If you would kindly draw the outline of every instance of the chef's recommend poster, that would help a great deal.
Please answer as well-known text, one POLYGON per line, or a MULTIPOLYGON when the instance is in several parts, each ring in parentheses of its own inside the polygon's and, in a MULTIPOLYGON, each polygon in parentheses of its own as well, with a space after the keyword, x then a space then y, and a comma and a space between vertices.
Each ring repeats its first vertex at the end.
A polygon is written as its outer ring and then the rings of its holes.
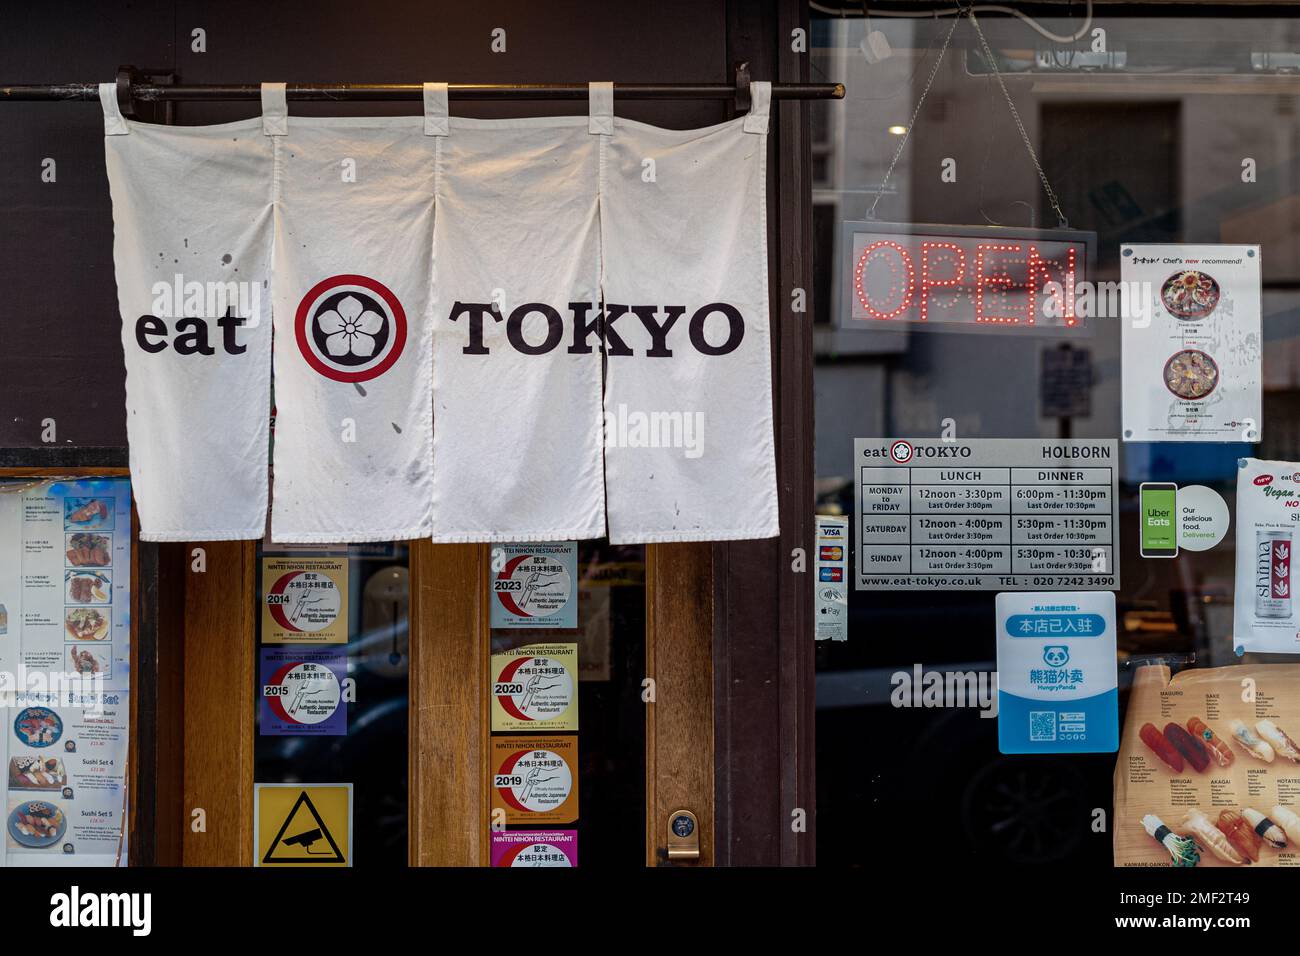
POLYGON ((265 557, 262 563, 262 589, 263 597, 262 642, 266 644, 345 644, 348 639, 348 562, 346 557, 265 557))
POLYGON ((496 731, 578 731, 577 660, 577 643, 527 645, 492 655, 491 662, 493 675, 491 730, 496 731))
POLYGON ((340 651, 306 648, 271 647, 261 649, 260 672, 261 695, 259 733, 269 736, 339 736, 347 733, 346 691, 346 656, 340 651))
POLYGON ((577 546, 575 541, 547 543, 510 543, 492 546, 491 587, 491 628, 539 628, 572 629, 577 628, 577 546))
POLYGON ((505 810, 507 824, 528 826, 573 823, 578 817, 578 789, 577 736, 494 736, 491 741, 492 791, 492 808, 505 810))
POLYGON ((1167 245, 1122 245, 1121 275, 1125 306, 1122 312, 1122 356, 1123 438, 1130 441, 1259 441, 1262 411, 1261 340, 1261 257, 1258 245, 1167 245))

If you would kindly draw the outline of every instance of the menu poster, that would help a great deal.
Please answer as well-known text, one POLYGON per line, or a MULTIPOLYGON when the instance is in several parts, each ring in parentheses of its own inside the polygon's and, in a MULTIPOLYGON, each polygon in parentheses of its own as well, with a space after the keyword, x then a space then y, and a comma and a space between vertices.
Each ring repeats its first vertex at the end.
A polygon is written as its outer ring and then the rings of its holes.
POLYGON ((130 669, 131 517, 129 480, 117 478, 68 481, 0 481, 0 733, 6 778, 5 861, 11 865, 124 865, 130 669))
POLYGON ((263 597, 262 644, 346 644, 348 639, 348 557, 263 557, 262 562, 262 591, 263 597))
POLYGON ((1261 256, 1259 246, 1211 244, 1203 245, 1136 244, 1121 247, 1121 284, 1126 300, 1121 322, 1123 439, 1130 441, 1164 441, 1259 442, 1262 413, 1261 256))
POLYGON ((1300 665, 1243 665, 1185 670, 1171 678, 1169 666, 1156 663, 1139 667, 1134 675, 1122 741, 1114 776, 1114 857, 1116 866, 1300 866, 1300 703, 1300 665))
POLYGON ((125 865, 125 816, 129 707, 126 694, 105 694, 80 706, 66 706, 53 694, 19 694, 10 712, 7 768, 6 843, 9 865, 117 865, 120 851, 125 865))
POLYGON ((56 690, 41 680, 45 674, 77 675, 102 682, 101 691, 126 691, 129 673, 131 522, 129 484, 125 478, 50 483, 29 487, 30 482, 0 482, 0 612, 8 622, 0 636, 0 668, 16 678, 4 690, 56 690))

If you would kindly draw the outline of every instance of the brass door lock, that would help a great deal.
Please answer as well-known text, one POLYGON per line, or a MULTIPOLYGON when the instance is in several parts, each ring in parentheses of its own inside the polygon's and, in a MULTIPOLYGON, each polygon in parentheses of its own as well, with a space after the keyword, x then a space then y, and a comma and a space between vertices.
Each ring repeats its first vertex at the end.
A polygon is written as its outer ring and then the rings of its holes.
POLYGON ((667 851, 668 860, 680 862, 694 861, 700 859, 699 827, 697 819, 690 810, 676 810, 669 815, 668 826, 667 851))

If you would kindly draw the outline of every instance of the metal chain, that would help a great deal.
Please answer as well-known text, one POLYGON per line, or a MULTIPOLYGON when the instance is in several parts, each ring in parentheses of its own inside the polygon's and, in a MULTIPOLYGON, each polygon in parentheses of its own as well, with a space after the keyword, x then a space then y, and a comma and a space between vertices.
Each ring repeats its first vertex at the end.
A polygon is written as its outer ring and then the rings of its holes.
POLYGON ((911 115, 908 125, 891 161, 880 183, 874 200, 867 214, 867 219, 875 219, 876 207, 882 197, 913 130, 919 113, 934 82, 960 17, 955 16, 928 77, 927 81, 911 115))
POLYGON ((978 35, 986 58, 993 70, 996 79, 1008 106, 1025 147, 1031 158, 1050 204, 1058 216, 1058 223, 1061 228, 1068 228, 1068 222, 1061 208, 1056 195, 1039 160, 1016 107, 1010 96, 989 45, 978 22, 973 5, 967 8, 967 14, 978 35))

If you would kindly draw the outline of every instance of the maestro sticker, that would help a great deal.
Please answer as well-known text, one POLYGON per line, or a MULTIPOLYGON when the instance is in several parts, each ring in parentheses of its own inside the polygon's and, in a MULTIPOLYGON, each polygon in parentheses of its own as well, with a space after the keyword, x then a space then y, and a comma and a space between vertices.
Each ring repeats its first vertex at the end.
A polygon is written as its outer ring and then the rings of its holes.
POLYGON ((309 366, 323 376, 337 382, 358 383, 377 378, 393 366, 403 351, 407 336, 407 320, 400 302, 388 288, 372 278, 355 274, 344 274, 328 278, 315 285, 301 300, 295 315, 295 335, 300 352, 309 366))
POLYGON ((505 810, 507 824, 561 824, 574 822, 577 818, 578 794, 576 737, 503 736, 492 738, 492 808, 505 810))
POLYGON ((263 609, 262 638, 263 644, 322 644, 347 643, 348 605, 347 601, 348 569, 347 557, 314 559, 264 558, 262 568, 263 609))
POLYGON ((493 547, 491 587, 491 627, 496 628, 577 628, 577 604, 574 584, 577 579, 577 545, 575 541, 544 544, 505 544, 493 547))
POLYGON ((576 693, 577 643, 558 644, 529 645, 492 655, 493 686, 492 693, 492 731, 529 730, 578 730, 577 698, 576 693))

